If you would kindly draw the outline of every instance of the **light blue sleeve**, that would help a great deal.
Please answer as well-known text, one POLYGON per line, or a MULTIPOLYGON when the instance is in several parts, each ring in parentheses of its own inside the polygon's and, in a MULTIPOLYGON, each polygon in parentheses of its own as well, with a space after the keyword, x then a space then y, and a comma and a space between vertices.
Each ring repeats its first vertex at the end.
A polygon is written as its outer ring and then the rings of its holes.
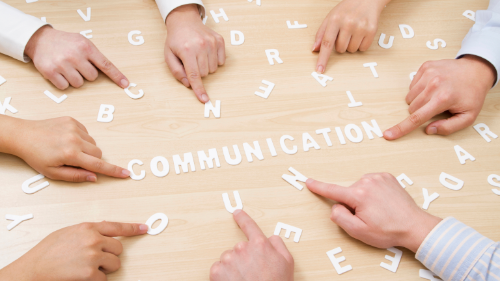
POLYGON ((489 239, 454 218, 449 217, 436 226, 423 242, 416 254, 416 258, 435 274, 444 280, 461 281, 496 281, 500 280, 500 244, 489 239))
POLYGON ((462 43, 462 46, 457 56, 459 58, 465 55, 474 55, 482 58, 490 62, 496 70, 497 74, 497 80, 495 84, 496 85, 500 79, 500 0, 490 0, 488 10, 480 10, 476 12, 475 18, 476 22, 464 39, 462 43))

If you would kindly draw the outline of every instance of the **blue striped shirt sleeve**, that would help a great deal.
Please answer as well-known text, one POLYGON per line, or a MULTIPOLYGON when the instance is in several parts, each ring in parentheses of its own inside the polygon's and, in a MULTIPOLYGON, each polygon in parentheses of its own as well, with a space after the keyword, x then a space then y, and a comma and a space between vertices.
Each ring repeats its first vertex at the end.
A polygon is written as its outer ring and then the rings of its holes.
POLYGON ((500 281, 500 244, 489 239, 454 218, 450 217, 445 219, 433 229, 423 242, 416 254, 416 258, 430 270, 444 280, 461 281, 500 281))

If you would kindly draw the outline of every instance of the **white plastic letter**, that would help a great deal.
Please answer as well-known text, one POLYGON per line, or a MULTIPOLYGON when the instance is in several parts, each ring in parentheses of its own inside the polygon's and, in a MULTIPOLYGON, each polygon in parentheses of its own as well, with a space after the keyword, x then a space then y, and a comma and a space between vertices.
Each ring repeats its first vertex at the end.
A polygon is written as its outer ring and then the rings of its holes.
POLYGON ((216 100, 215 104, 215 108, 210 100, 209 102, 205 103, 204 116, 205 118, 209 118, 210 116, 210 112, 211 110, 215 118, 220 118, 221 114, 221 102, 220 100, 216 100))
POLYGON ((208 150, 209 152, 209 156, 207 157, 204 151, 197 151, 198 155, 200 166, 202 170, 205 170, 205 162, 209 168, 211 169, 214 168, 213 161, 215 161, 216 166, 219 167, 221 166, 217 151, 215 148, 213 148, 208 150))
POLYGON ((93 35, 89 33, 92 33, 92 30, 84 30, 86 31, 81 31, 80 34, 84 36, 84 37, 88 39, 92 39, 93 37, 93 35))
POLYGON ((422 269, 420 269, 419 272, 419 277, 432 281, 440 281, 443 279, 440 279, 437 275, 432 272, 428 270, 422 269))
POLYGON ((0 76, 0 85, 1 85, 6 82, 6 79, 4 77, 0 76))
POLYGON ((212 10, 210 12, 213 18, 216 23, 219 23, 219 17, 223 17, 224 20, 227 21, 229 20, 226 14, 222 8, 220 8, 219 11, 221 13, 217 14, 212 10))
POLYGON ((271 156, 277 156, 277 153, 275 147, 271 138, 267 138, 266 141, 270 150, 271 156))
POLYGON ((245 36, 244 35, 241 31, 231 30, 230 35, 231 33, 231 44, 235 46, 238 46, 243 44, 245 40, 245 36), (238 35, 238 40, 236 39, 236 35, 238 35))
POLYGON ((87 9, 87 15, 83 14, 83 12, 79 9, 78 8, 77 13, 81 16, 83 20, 87 22, 88 21, 90 21, 91 17, 91 9, 89 6, 87 9))
POLYGON ((316 134, 323 134, 323 135, 328 146, 332 146, 333 145, 330 138, 329 137, 328 133, 332 132, 330 128, 323 128, 325 129, 320 129, 316 130, 316 134))
POLYGON ((238 191, 233 191, 234 199, 235 197, 236 207, 232 207, 228 194, 229 193, 223 193, 222 196, 223 200, 226 210, 232 214, 236 209, 243 209, 243 205, 238 191))
POLYGON ((43 176, 45 175, 39 174, 25 181, 22 185, 22 189, 25 193, 30 194, 32 194, 50 185, 48 181, 44 181, 44 182, 33 187, 30 187, 30 185, 46 177, 43 176))
POLYGON ((350 101, 350 104, 349 102, 348 107, 353 108, 351 107, 356 107, 364 105, 361 103, 363 102, 356 102, 352 95, 353 94, 349 91, 346 91, 348 97, 350 101))
POLYGON ((114 117, 113 112, 114 114, 115 109, 113 105, 111 105, 101 104, 98 115, 97 121, 107 123, 112 121, 114 117), (106 115, 106 117, 103 116, 106 115))
POLYGON ((346 136, 350 141, 354 143, 358 143, 362 141, 363 139, 363 134, 361 130, 357 125, 353 124, 349 124, 345 127, 344 132, 346 136), (355 138, 352 134, 352 130, 354 130, 355 131, 357 136, 355 138))
POLYGON ((41 19, 43 22, 47 22, 46 17, 41 17, 41 19))
POLYGON ((19 111, 12 106, 10 104, 12 98, 10 97, 6 97, 3 104, 0 101, 0 114, 1 114, 5 115, 6 110, 8 110, 14 114, 18 112, 19 111))
POLYGON ((295 175, 293 176, 292 176, 285 174, 282 175, 282 178, 290 184, 299 190, 302 190, 304 187, 300 184, 297 182, 300 181, 305 183, 307 179, 307 177, 306 177, 294 169, 295 168, 290 167, 288 170, 295 175))
POLYGON ((458 158, 461 164, 463 165, 467 159, 470 159, 471 161, 475 161, 475 158, 470 154, 458 145, 455 145, 454 148, 458 158))
POLYGON ((381 33, 381 35, 378 42, 379 46, 385 49, 388 49, 392 47, 393 46, 394 36, 390 36, 388 44, 384 43, 386 35, 387 34, 381 33))
POLYGON ((409 76, 411 81, 413 81, 414 77, 417 73, 418 72, 411 72, 409 76))
POLYGON ((275 49, 267 49, 269 50, 265 50, 266 55, 268 59, 270 65, 274 65, 274 60, 280 64, 284 63, 283 62, 281 58, 279 56, 279 51, 275 49))
POLYGON ((396 255, 394 257, 387 255, 386 254, 385 258, 393 263, 390 265, 383 262, 381 262, 380 266, 392 272, 396 273, 397 270, 402 257, 403 252, 396 248, 393 247, 386 249, 396 255))
POLYGON ((466 10, 463 14, 463 16, 464 16, 469 19, 473 21, 475 21, 475 12, 470 10, 466 10))
POLYGON ((413 181, 406 175, 403 173, 397 177, 398 182, 399 182, 403 189, 404 188, 407 186, 403 183, 403 180, 407 182, 410 186, 413 185, 413 181))
POLYGON ((408 39, 413 38, 415 34, 413 29, 408 25, 404 24, 400 24, 399 27, 403 38, 408 39))
POLYGON ((137 164, 142 166, 143 164, 144 163, 140 160, 136 159, 132 160, 128 163, 128 169, 130 172, 130 178, 132 178, 134 180, 141 180, 145 178, 146 174, 144 170, 141 170, 141 171, 140 175, 136 175, 133 170, 133 165, 137 164))
POLYGON ((364 122, 363 120, 362 125, 365 131, 369 138, 370 139, 374 139, 372 132, 376 134, 379 137, 383 137, 382 131, 381 130, 376 121, 377 120, 371 120, 372 126, 371 126, 366 122, 364 122))
POLYGON ((64 94, 59 98, 58 98, 49 91, 47 90, 43 92, 45 93, 44 94, 55 102, 59 104, 64 101, 67 97, 67 96, 68 95, 64 94))
POLYGON ((150 167, 153 174, 158 177, 164 177, 169 174, 170 169, 168 160, 164 157, 162 156, 159 156, 155 157, 151 160, 150 167), (161 171, 158 170, 158 163, 161 162, 163 167, 163 170, 161 171))
POLYGON ((426 188, 423 188, 424 203, 422 207, 425 211, 426 210, 429 208, 430 203, 437 199, 439 196, 439 194, 437 193, 433 193, 430 197, 428 191, 426 188))
POLYGON ((129 89, 137 86, 138 85, 134 83, 130 83, 128 87, 124 89, 124 90, 129 97, 133 99, 138 99, 144 96, 144 92, 141 88, 139 91, 139 94, 136 95, 132 93, 129 89))
POLYGON ((235 159, 232 159, 227 146, 223 147, 223 152, 226 162, 231 165, 237 165, 241 163, 242 159, 239 149, 237 145, 233 145, 233 149, 235 153, 235 159))
MULTIPOLYGON (((493 186, 498 187, 500 188, 500 177, 499 175, 491 174, 488 178, 488 183, 493 186), (496 180, 497 182, 493 181, 496 180)), ((500 190, 496 189, 492 189, 493 193, 500 196, 500 190)))
POLYGON ((305 152, 308 152, 310 148, 314 147, 317 151, 318 149, 319 151, 320 147, 310 134, 306 132, 307 133, 303 133, 302 137, 303 143, 303 148, 305 152))
POLYGON ((185 173, 189 172, 188 171, 188 163, 190 167, 192 172, 195 172, 196 170, 194 162, 192 152, 187 152, 189 153, 184 153, 184 161, 181 160, 180 155, 173 155, 174 169, 175 167, 176 174, 180 174, 180 171, 179 166, 182 166, 182 171, 185 173))
POLYGON ((259 87, 260 90, 264 91, 263 93, 261 92, 256 91, 255 94, 256 95, 266 99, 268 98, 275 86, 275 84, 271 82, 264 80, 262 80, 262 84, 264 84, 268 86, 267 88, 263 87, 259 87))
POLYGON ((292 231, 295 232, 294 238, 294 242, 298 243, 300 239, 302 233, 302 229, 289 225, 279 222, 278 222, 274 232, 274 235, 280 235, 281 229, 286 229, 285 238, 289 238, 291 234, 292 231))
POLYGON ((298 29, 307 28, 307 24, 299 24, 298 21, 294 21, 294 22, 293 26, 290 21, 288 21, 286 22, 289 29, 298 29))
POLYGON ((335 127, 335 130, 337 134, 339 141, 343 146, 344 144, 345 146, 346 142, 340 127, 335 127))
POLYGON ((280 145, 283 151, 288 154, 291 155, 297 153, 298 149, 296 145, 294 145, 292 149, 289 149, 285 144, 285 140, 287 140, 287 139, 292 141, 295 139, 291 136, 287 135, 283 135, 280 139, 280 145))
POLYGON ((443 172, 440 175, 439 179, 441 184, 446 187, 452 190, 458 191, 458 190, 462 189, 464 185, 464 181, 461 180, 443 172), (447 181, 447 180, 451 180, 452 181, 456 183, 454 184, 452 184, 447 181))
POLYGON ((488 142, 491 142, 491 139, 487 136, 489 136, 495 139, 499 137, 498 136, 492 132, 491 132, 489 128, 486 124, 482 123, 480 123, 472 127, 488 142))
POLYGON ((329 81, 333 81, 333 78, 326 75, 320 74, 316 72, 312 72, 311 76, 312 75, 323 87, 325 87, 327 86, 326 82, 329 81))
POLYGON ((434 39, 434 43, 433 45, 431 41, 427 41, 427 43, 426 44, 429 49, 433 50, 437 50, 439 47, 439 43, 441 43, 441 47, 444 48, 445 48, 447 44, 446 43, 444 40, 437 38, 439 39, 434 39))
POLYGON ((8 214, 5 216, 6 220, 10 220, 14 221, 12 222, 8 225, 7 226, 7 230, 9 231, 11 230, 22 222, 26 220, 33 219, 33 214, 30 214, 22 216, 12 215, 8 214))
POLYGON ((145 224, 148 225, 148 229, 149 228, 147 233, 150 235, 157 235, 163 231, 167 226, 169 221, 167 216, 165 214, 161 213, 156 213, 147 220, 145 224), (161 220, 161 221, 160 225, 153 229, 152 226, 157 220, 161 220))
POLYGON ((374 77, 377 78, 379 77, 377 72, 375 68, 378 64, 375 62, 371 62, 373 63, 366 63, 362 65, 365 67, 370 67, 371 70, 374 77))
POLYGON ((349 265, 342 267, 340 266, 340 262, 342 262, 346 260, 344 256, 340 257, 341 258, 336 258, 334 255, 342 252, 342 249, 339 247, 327 252, 327 256, 328 256, 332 264, 339 275, 340 275, 348 271, 352 270, 352 266, 350 265, 349 265))
POLYGON ((254 144, 254 148, 253 148, 247 143, 243 143, 243 147, 246 155, 247 161, 251 163, 253 160, 252 154, 254 154, 259 160, 263 160, 264 158, 259 144, 258 141, 254 141, 253 144, 254 144))
POLYGON ((141 33, 141 31, 137 30, 133 30, 128 33, 128 39, 129 43, 135 46, 137 46, 141 45, 145 43, 144 37, 142 36, 137 36, 136 39, 138 40, 134 40, 133 37, 135 35, 140 35, 141 33))

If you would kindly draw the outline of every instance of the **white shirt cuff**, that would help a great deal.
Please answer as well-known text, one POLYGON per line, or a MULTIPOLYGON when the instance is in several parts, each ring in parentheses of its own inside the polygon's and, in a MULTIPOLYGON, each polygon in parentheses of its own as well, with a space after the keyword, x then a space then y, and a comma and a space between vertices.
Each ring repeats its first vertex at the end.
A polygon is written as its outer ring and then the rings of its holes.
POLYGON ((198 5, 198 9, 202 18, 205 16, 205 8, 201 0, 155 0, 159 9, 161 14, 164 21, 165 22, 167 17, 172 11, 178 7, 185 5, 193 4, 197 4, 198 5))

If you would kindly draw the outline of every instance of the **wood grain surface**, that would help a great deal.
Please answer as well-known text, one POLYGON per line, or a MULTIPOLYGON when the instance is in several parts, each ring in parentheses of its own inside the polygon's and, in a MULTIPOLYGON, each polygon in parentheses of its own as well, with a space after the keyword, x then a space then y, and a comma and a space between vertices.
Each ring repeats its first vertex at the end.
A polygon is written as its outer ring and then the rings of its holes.
MULTIPOLYGON (((163 57, 166 30, 154 0, 42 0, 29 4, 21 0, 5 0, 9 4, 36 17, 44 17, 57 29, 74 32, 92 29, 92 42, 135 84, 146 93, 142 99, 133 100, 101 73, 98 80, 79 89, 57 90, 37 72, 32 63, 27 64, 0 55, 0 75, 8 80, 0 89, 0 101, 12 96, 11 104, 20 111, 14 117, 29 119, 45 119, 69 115, 83 123, 102 149, 105 160, 126 168, 131 159, 140 159, 145 165, 135 167, 135 172, 147 171, 143 181, 122 180, 99 176, 97 183, 74 184, 49 180, 50 186, 32 195, 25 194, 21 189, 22 182, 38 174, 18 157, 0 154, 0 267, 9 264, 57 229, 87 221, 145 222, 151 215, 161 212, 169 216, 169 225, 161 235, 120 239, 124 245, 121 270, 108 276, 109 280, 208 280, 209 269, 222 252, 245 238, 224 207, 221 193, 239 190, 244 208, 268 235, 272 235, 278 221, 301 228, 303 233, 299 243, 283 239, 296 260, 295 280, 420 280, 418 270, 425 267, 406 249, 396 274, 379 267, 388 251, 371 247, 351 238, 329 219, 331 202, 314 195, 306 189, 299 191, 280 178, 291 166, 308 177, 348 186, 368 172, 390 172, 396 176, 405 172, 415 183, 406 189, 419 205, 423 204, 422 187, 441 196, 430 205, 429 212, 440 217, 453 216, 494 240, 500 240, 500 196, 493 194, 486 178, 491 174, 500 174, 500 138, 488 143, 471 127, 447 137, 426 135, 422 127, 400 140, 389 142, 377 137, 370 141, 365 133, 363 142, 341 145, 333 131, 330 135, 334 146, 328 147, 323 136, 315 133, 317 129, 341 127, 375 119, 383 131, 408 116, 408 106, 404 101, 410 82, 409 75, 427 60, 453 59, 473 22, 461 15, 466 10, 486 9, 488 0, 394 0, 383 11, 376 38, 368 52, 351 54, 332 54, 326 73, 335 79, 324 88, 311 77, 318 55, 311 50, 316 31, 326 15, 339 1, 315 0, 262 0, 262 6, 242 0, 206 0, 207 11, 223 8, 230 20, 217 23, 209 16, 207 25, 223 36, 226 42, 227 64, 203 80, 212 101, 221 100, 222 115, 220 119, 203 117, 204 107, 191 92, 172 77, 163 57), (171 156, 189 152, 195 156, 196 172, 175 174, 171 156), (221 162, 221 168, 201 170, 196 152, 216 148, 221 162), (346 259, 341 265, 352 265, 353 270, 339 276, 325 253, 340 246, 346 259), (159 179, 150 171, 150 160, 156 156, 165 156, 170 162, 170 174, 159 179), (259 141, 265 160, 246 161, 242 143, 259 141), (438 182, 442 171, 466 181, 461 191, 451 191, 438 182), (244 161, 236 166, 227 165, 221 147, 239 146, 244 161), (110 123, 96 122, 100 104, 115 105, 114 120, 110 123), (33 213, 35 218, 22 223, 11 231, 5 229, 10 222, 2 218, 7 214, 23 215, 33 213), (297 145, 299 151, 294 155, 284 154, 279 145, 280 136, 287 134, 296 139, 288 145, 297 145), (458 144, 475 157, 476 161, 460 165, 453 148, 458 144), (255 96, 263 79, 277 85, 268 99, 255 96), (309 132, 322 148, 303 152, 302 135, 309 132), (265 49, 278 49, 284 63, 270 66, 265 55, 265 49), (132 46, 126 38, 131 30, 140 30, 146 42, 140 46, 132 46), (230 30, 239 30, 245 34, 245 43, 239 47, 230 45, 230 30), (377 44, 380 33, 395 37, 393 48, 384 49, 377 44), (444 39, 448 47, 430 51, 425 43, 436 38, 444 39), (398 24, 411 25, 416 35, 411 39, 403 39, 398 24), (46 90, 69 97, 58 105, 42 94, 46 90), (85 23, 75 10, 92 7, 91 21, 85 23), (350 91, 363 106, 349 109, 346 91, 350 91), (286 20, 308 24, 306 29, 287 29, 286 20), (377 61, 378 79, 362 64, 377 61), (278 152, 276 158, 271 155, 265 139, 272 138, 278 152)), ((500 89, 492 89, 476 122, 487 124, 493 132, 500 135, 500 89)))

